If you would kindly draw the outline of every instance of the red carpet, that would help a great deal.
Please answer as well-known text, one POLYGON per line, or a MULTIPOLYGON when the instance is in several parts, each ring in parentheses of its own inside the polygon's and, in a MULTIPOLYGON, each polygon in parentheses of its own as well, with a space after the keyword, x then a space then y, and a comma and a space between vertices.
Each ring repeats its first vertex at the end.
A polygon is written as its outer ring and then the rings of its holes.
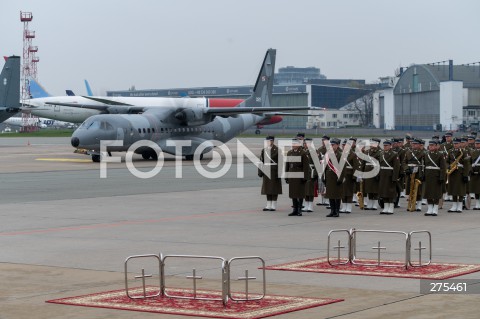
MULTIPOLYGON (((325 258, 312 259, 270 266, 266 266, 265 269, 270 270, 277 270, 324 273, 372 276, 424 279, 446 279, 480 271, 480 265, 464 264, 448 264, 432 263, 428 266, 422 267, 410 267, 407 269, 400 267, 384 267, 356 265, 346 264, 348 265, 331 266, 325 258)), ((359 260, 358 262, 364 261, 366 263, 375 263, 375 260, 359 260)), ((392 261, 388 264, 397 265, 401 265, 404 263, 392 261)))
MULTIPOLYGON (((161 297, 141 300, 141 299, 132 300, 126 296, 125 290, 118 290, 81 296, 50 300, 46 302, 51 303, 82 306, 136 311, 182 315, 218 318, 251 319, 267 317, 343 301, 342 299, 337 299, 321 298, 323 299, 271 295, 267 295, 262 300, 245 302, 237 302, 229 301, 228 305, 224 308, 221 301, 209 301, 180 299, 161 297)), ((211 297, 220 298, 222 293, 215 291, 197 291, 197 297, 211 297)), ((168 291, 173 292, 177 295, 185 294, 190 295, 192 291, 186 291, 182 289, 170 289, 169 287, 168 291)), ((130 289, 130 295, 142 295, 142 288, 130 289)))

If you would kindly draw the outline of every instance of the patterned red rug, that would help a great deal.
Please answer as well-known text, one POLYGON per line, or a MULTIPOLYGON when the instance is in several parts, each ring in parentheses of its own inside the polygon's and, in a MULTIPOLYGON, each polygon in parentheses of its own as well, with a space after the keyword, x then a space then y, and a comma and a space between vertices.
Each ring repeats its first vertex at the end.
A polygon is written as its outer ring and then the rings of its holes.
MULTIPOLYGON (((45 302, 60 304, 114 309, 158 313, 171 314, 217 318, 249 319, 262 318, 286 313, 325 305, 342 301, 344 299, 339 299, 321 298, 323 299, 271 295, 266 295, 262 300, 243 302, 236 302, 230 301, 225 308, 221 301, 208 301, 160 297, 145 299, 137 299, 133 300, 127 297, 124 290, 112 291, 80 296, 51 300, 45 302)), ((221 298, 221 292, 213 291, 197 290, 197 297, 217 298, 221 298)), ((176 289, 168 288, 169 293, 177 295, 191 295, 191 290, 176 289)), ((143 288, 131 288, 129 291, 132 296, 142 296, 143 288)), ((149 287, 147 290, 153 294, 158 288, 149 287)), ((239 298, 245 296, 239 294, 239 298)), ((255 297, 254 293, 250 296, 255 297)))
MULTIPOLYGON (((384 264, 399 265, 399 267, 387 267, 354 265, 350 264, 345 265, 331 266, 327 261, 326 257, 320 258, 275 265, 264 267, 268 270, 278 270, 325 273, 372 276, 394 277, 403 278, 426 279, 446 279, 480 271, 480 265, 464 264, 431 263, 430 265, 423 267, 410 267, 406 269, 400 266, 404 263, 393 261, 384 264)), ((375 263, 375 260, 368 260, 364 259, 357 262, 371 263, 375 263)))

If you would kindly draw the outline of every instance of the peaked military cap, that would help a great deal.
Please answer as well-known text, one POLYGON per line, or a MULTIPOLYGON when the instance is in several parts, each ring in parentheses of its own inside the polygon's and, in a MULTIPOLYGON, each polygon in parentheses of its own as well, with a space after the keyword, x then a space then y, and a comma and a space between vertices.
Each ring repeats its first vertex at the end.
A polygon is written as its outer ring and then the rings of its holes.
POLYGON ((432 140, 429 140, 429 144, 438 145, 438 141, 434 139, 430 139, 432 140))
POLYGON ((268 136, 264 139, 273 141, 275 139, 274 136, 268 136))
POLYGON ((392 141, 388 139, 387 139, 383 141, 383 145, 392 145, 392 141))
POLYGON ((453 143, 460 143, 461 142, 461 138, 456 137, 456 138, 453 139, 453 143))
POLYGON ((357 140, 357 138, 355 137, 351 137, 347 140, 352 140, 356 142, 357 140))
POLYGON ((453 133, 451 132, 446 132, 445 134, 446 138, 448 136, 453 136, 453 133))
POLYGON ((337 138, 332 138, 330 141, 331 144, 335 144, 339 145, 340 144, 340 140, 337 138))
POLYGON ((326 135, 324 135, 323 134, 322 139, 330 140, 330 137, 326 135))
POLYGON ((480 138, 477 138, 475 141, 475 143, 480 143, 480 138))
POLYGON ((311 141, 314 139, 310 138, 305 138, 304 141, 311 141))
POLYGON ((305 138, 305 133, 299 132, 298 132, 296 136, 298 137, 296 138, 305 138))
POLYGON ((372 138, 371 141, 379 143, 381 142, 381 140, 377 138, 372 138))

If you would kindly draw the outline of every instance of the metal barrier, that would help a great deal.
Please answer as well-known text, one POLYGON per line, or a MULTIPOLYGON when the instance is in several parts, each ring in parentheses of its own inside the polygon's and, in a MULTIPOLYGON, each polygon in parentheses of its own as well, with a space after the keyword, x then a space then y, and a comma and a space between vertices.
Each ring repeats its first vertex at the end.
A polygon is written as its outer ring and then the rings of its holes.
POLYGON ((371 248, 377 250, 377 263, 370 263, 360 262, 356 252, 357 248, 357 234, 364 233, 393 234, 398 234, 405 238, 405 258, 400 266, 406 269, 410 266, 413 267, 422 267, 430 265, 432 258, 432 248, 431 233, 425 230, 417 231, 412 231, 408 233, 401 231, 368 230, 358 230, 353 228, 349 230, 345 229, 331 230, 328 235, 327 246, 327 262, 332 266, 339 266, 349 264, 368 266, 395 267, 399 267, 399 265, 392 264, 387 261, 382 262, 381 255, 381 251, 388 248, 382 246, 379 240, 377 246, 371 248), (420 240, 418 248, 414 248, 414 250, 418 250, 418 264, 412 263, 412 249, 411 244, 413 234, 424 233, 428 235, 428 239, 429 255, 428 262, 422 264, 422 250, 428 249, 427 247, 423 247, 420 240), (335 233, 347 233, 348 235, 347 247, 341 245, 341 241, 339 239, 337 246, 331 247, 331 236, 335 233), (341 258, 341 254, 340 250, 344 248, 348 248, 348 258, 341 258), (335 262, 331 257, 330 249, 332 248, 337 250, 337 258, 335 262))
POLYGON ((429 231, 425 230, 420 230, 422 231, 413 231, 409 233, 409 241, 408 245, 409 245, 408 251, 409 249, 409 265, 413 267, 421 267, 430 265, 432 260, 432 245, 431 234, 429 231), (413 236, 411 235, 415 234, 419 234, 420 233, 424 233, 428 235, 428 249, 429 255, 428 262, 426 263, 422 263, 422 250, 427 249, 427 247, 423 247, 421 241, 419 241, 419 244, 417 248, 414 248, 414 250, 418 250, 418 264, 416 264, 412 263, 411 258, 412 254, 411 249, 411 244, 413 236))
POLYGON ((170 298, 203 300, 214 301, 222 301, 224 306, 228 303, 228 299, 235 301, 248 301, 264 299, 266 292, 265 262, 261 257, 255 256, 235 257, 228 260, 221 257, 213 256, 185 255, 161 255, 147 254, 145 255, 138 255, 130 256, 124 261, 126 295, 131 299, 141 299, 152 298, 162 296, 170 298), (193 280, 193 287, 191 296, 169 294, 166 284, 165 268, 167 259, 173 259, 171 258, 192 259, 217 260, 221 262, 220 271, 221 269, 221 298, 210 298, 202 297, 197 295, 197 281, 204 278, 198 275, 195 268, 191 269, 193 274, 185 277, 193 280), (263 291, 260 295, 250 298, 248 288, 249 281, 257 278, 255 277, 248 277, 248 269, 245 270, 245 277, 240 277, 236 280, 245 280, 245 298, 234 297, 230 287, 231 274, 230 267, 233 262, 239 260, 252 260, 257 258, 261 262, 263 271, 262 275, 263 291), (158 262, 159 274, 158 290, 153 294, 147 294, 147 288, 145 279, 153 277, 152 273, 147 275, 142 267, 142 275, 133 277, 136 279, 142 278, 143 295, 139 296, 133 296, 129 293, 128 280, 128 262, 133 259, 138 259, 140 258, 153 258, 158 262))
POLYGON ((129 260, 133 259, 146 258, 153 258, 158 260, 159 274, 161 274, 162 270, 162 261, 160 256, 151 254, 147 255, 138 255, 130 256, 126 259, 124 263, 125 281, 125 288, 127 296, 131 299, 143 299, 156 297, 161 295, 162 291, 161 287, 163 286, 163 276, 159 276, 159 280, 158 293, 154 294, 147 295, 146 290, 146 286, 145 279, 153 276, 152 274, 146 275, 143 267, 142 270, 142 275, 133 277, 136 279, 142 278, 143 296, 137 297, 129 295, 128 278, 128 270, 127 266, 129 260))
POLYGON ((244 257, 237 257, 231 258, 228 262, 228 297, 234 301, 245 301, 260 300, 264 298, 266 293, 266 286, 265 265, 265 261, 261 258, 257 256, 246 256, 244 257), (231 281, 231 266, 234 260, 252 260, 257 258, 262 264, 262 275, 263 291, 261 295, 253 298, 249 298, 248 291, 248 284, 249 280, 253 280, 257 277, 248 277, 248 268, 245 272, 245 276, 237 278, 237 280, 245 280, 245 298, 235 298, 232 294, 230 285, 231 281))
POLYGON ((345 265, 351 262, 351 255, 352 253, 350 248, 352 247, 351 242, 351 232, 352 230, 343 229, 339 229, 337 230, 331 230, 328 235, 328 239, 327 243, 328 247, 327 252, 327 259, 328 263, 332 266, 341 265, 345 265), (336 233, 338 232, 346 232, 348 237, 347 236, 348 252, 348 256, 345 262, 341 262, 341 250, 342 248, 346 248, 345 246, 341 246, 341 242, 342 241, 338 240, 337 246, 336 246, 332 248, 337 249, 337 261, 336 263, 332 263, 330 259, 330 249, 331 235, 332 233, 336 233))

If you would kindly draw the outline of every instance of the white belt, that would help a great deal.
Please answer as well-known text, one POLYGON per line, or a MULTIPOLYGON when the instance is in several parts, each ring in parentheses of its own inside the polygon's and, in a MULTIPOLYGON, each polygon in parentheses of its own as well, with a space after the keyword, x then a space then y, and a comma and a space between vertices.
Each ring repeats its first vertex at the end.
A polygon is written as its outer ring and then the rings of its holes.
POLYGON ((408 164, 409 167, 415 167, 419 166, 419 164, 408 164))
POLYGON ((276 163, 265 163, 262 165, 267 166, 274 166, 278 164, 276 163))
POLYGON ((367 166, 377 166, 374 164, 370 163, 366 163, 367 166))
POLYGON ((463 164, 457 164, 457 167, 459 167, 463 168, 464 167, 463 164))
POLYGON ((347 169, 352 169, 354 168, 350 166, 346 166, 347 169))
POLYGON ((480 164, 473 164, 472 167, 480 167, 480 164))
POLYGON ((393 170, 393 167, 380 167, 380 169, 384 169, 393 170))
POLYGON ((431 169, 440 170, 440 168, 439 167, 431 166, 426 166, 425 169, 431 169))

